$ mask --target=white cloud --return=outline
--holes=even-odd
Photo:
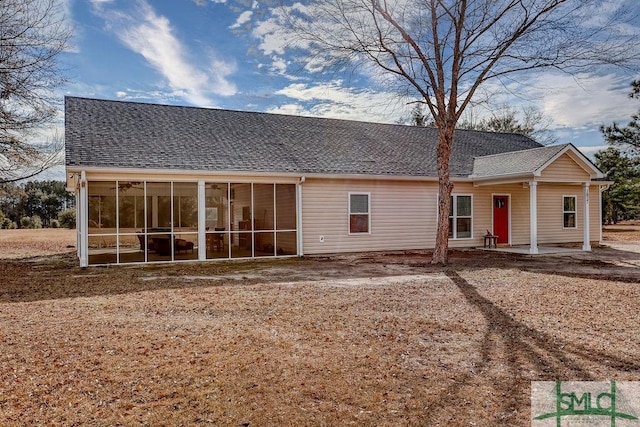
[[[235,64],[212,58],[204,70],[190,60],[187,50],[176,36],[170,22],[166,17],[157,15],[151,6],[144,0],[139,0],[137,9],[117,12],[100,10],[98,13],[104,17],[109,27],[127,47],[143,56],[152,67],[162,74],[171,88],[175,91],[182,91],[186,100],[194,105],[206,106],[214,104],[210,98],[210,94],[216,94],[226,96],[235,94],[238,90],[227,78],[234,73],[236,68]]]
[[[394,123],[401,119],[406,112],[406,102],[395,93],[375,92],[344,87],[341,81],[337,80],[312,86],[307,84],[295,83],[275,92],[276,95],[281,95],[298,102],[289,102],[279,106],[270,108],[267,112],[286,114],[365,121],[387,123]]]
[[[300,116],[313,116],[313,114],[302,106],[298,104],[283,104],[278,106],[267,109],[267,112],[277,114],[282,114]]]
[[[213,59],[210,67],[208,71],[211,81],[212,81],[217,93],[224,96],[231,96],[237,94],[237,89],[235,85],[227,80],[227,76],[233,74],[236,70],[236,65],[224,61]]]
[[[230,29],[235,29],[239,28],[243,25],[250,21],[253,14],[253,11],[245,11],[240,14],[235,23],[231,26],[230,25]]]
[[[270,10],[271,14],[267,19],[257,22],[251,34],[259,41],[258,49],[266,56],[274,54],[283,55],[286,48],[295,46],[300,47],[306,46],[305,42],[287,30],[287,26],[288,16],[305,10],[305,6],[299,3],[285,7],[275,7]]]
[[[226,3],[227,0],[193,0],[194,3],[199,6],[206,6],[208,2],[210,2],[218,4],[222,4]]]
[[[579,142],[589,140],[589,145],[602,144],[602,137],[599,131],[599,126],[616,121],[626,123],[640,105],[638,101],[627,97],[631,89],[630,83],[634,76],[609,74],[603,75],[589,75],[585,74],[574,76],[565,73],[543,72],[532,75],[521,75],[511,80],[502,82],[494,81],[487,82],[482,86],[482,90],[476,94],[475,101],[487,101],[479,107],[468,109],[463,116],[467,120],[471,115],[475,121],[488,117],[496,108],[506,104],[519,111],[523,108],[534,106],[550,120],[548,129],[563,142]]]
[[[605,150],[611,146],[605,145],[598,145],[596,146],[585,146],[577,147],[583,154],[592,160],[594,160],[594,154],[600,151]]]
[[[280,57],[276,55],[275,54],[272,58],[271,69],[282,75],[286,74],[287,66],[287,61],[282,57]]]
[[[567,75],[546,73],[537,77],[535,89],[531,89],[532,96],[541,100],[540,107],[543,113],[552,118],[555,125],[573,127],[597,126],[629,117],[638,108],[638,101],[628,98],[631,81],[628,76],[618,76],[611,74],[600,76],[579,75],[575,78]]]
[[[270,55],[275,53],[280,55],[284,54],[285,49],[288,44],[287,37],[280,33],[282,27],[278,24],[270,21],[265,21],[258,23],[253,31],[253,36],[260,40],[258,48],[265,55]]]

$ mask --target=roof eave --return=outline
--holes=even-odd
[[[366,180],[379,179],[401,181],[414,181],[437,182],[438,178],[434,176],[404,175],[376,174],[368,174],[360,173],[356,174],[342,173],[333,174],[329,173],[282,172],[232,171],[234,170],[214,171],[201,170],[165,169],[140,169],[107,167],[66,165],[67,176],[84,171],[91,174],[134,175],[141,175],[152,176],[156,175],[173,176],[183,176],[196,175],[214,178],[219,177],[241,177],[252,176],[256,177],[295,178],[338,179],[349,179]],[[452,177],[451,181],[465,182],[470,181],[468,177]]]
[[[475,182],[478,181],[482,182],[483,181],[489,181],[507,179],[517,179],[515,178],[528,179],[533,178],[537,175],[533,172],[529,171],[527,172],[522,172],[506,174],[490,175],[484,176],[470,175],[469,178]]]

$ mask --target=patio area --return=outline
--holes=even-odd
[[[530,245],[518,245],[514,246],[483,247],[477,247],[478,250],[498,252],[518,254],[537,256],[541,255],[564,254],[577,254],[586,252],[579,247],[542,246],[538,246],[538,252],[534,254],[530,253]]]

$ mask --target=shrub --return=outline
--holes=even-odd
[[[34,215],[30,217],[26,216],[21,218],[20,221],[20,228],[29,229],[37,229],[42,228],[42,222],[41,218],[37,215]]]
[[[50,222],[50,228],[60,228],[60,222],[56,219],[51,219]]]
[[[26,228],[24,229],[32,228],[32,221],[31,217],[25,216],[20,219],[20,228]]]
[[[33,215],[31,218],[32,223],[32,227],[30,228],[39,229],[43,228],[42,220],[41,220],[40,216],[36,215]]]
[[[17,224],[9,219],[11,218],[4,217],[0,223],[0,228],[3,229],[13,229],[17,228]]]
[[[59,225],[66,228],[73,229],[76,227],[76,212],[74,208],[69,208],[59,213],[58,216]]]

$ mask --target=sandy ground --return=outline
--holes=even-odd
[[[75,234],[61,229],[57,239],[44,238],[45,230],[27,234],[0,232],[0,354],[0,425],[14,426],[31,425],[364,425],[531,426],[530,385],[533,380],[640,380],[640,323],[637,317],[640,298],[640,224],[624,224],[606,229],[605,246],[588,253],[536,257],[478,251],[453,251],[448,268],[430,266],[427,252],[354,255],[268,261],[115,267],[78,268],[73,247]]]

